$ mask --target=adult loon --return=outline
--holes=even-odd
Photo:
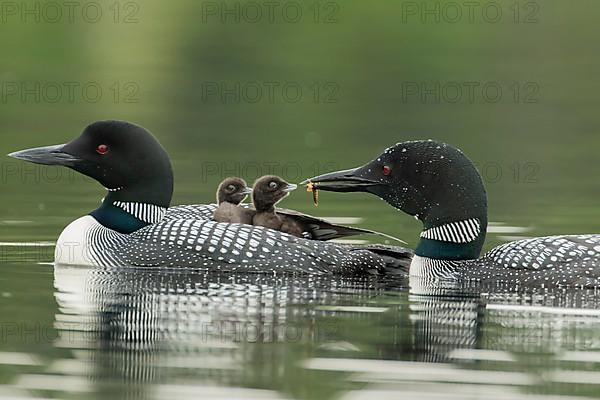
[[[201,268],[216,271],[316,273],[353,275],[372,272],[395,272],[406,266],[412,255],[411,251],[400,247],[382,246],[353,246],[303,239],[265,228],[241,224],[220,223],[207,219],[178,217],[164,218],[171,201],[173,189],[173,175],[169,156],[152,134],[142,127],[124,121],[99,121],[87,126],[79,137],[66,144],[24,150],[10,155],[15,158],[41,164],[66,166],[94,179],[107,189],[108,193],[99,208],[69,224],[62,232],[57,242],[54,261],[58,264],[102,266],[164,266]]]
[[[266,227],[290,234],[299,237],[303,237],[303,230],[300,224],[290,217],[277,214],[274,206],[298,187],[294,184],[290,184],[278,176],[268,175],[260,178],[254,183],[252,196],[254,205],[256,212],[252,219],[253,225]]]
[[[322,175],[306,180],[303,184],[312,183],[316,189],[340,192],[366,192],[374,194],[393,206],[422,221],[423,227],[415,254],[410,266],[410,275],[425,278],[460,280],[474,280],[492,284],[503,283],[513,287],[524,286],[561,287],[592,287],[600,285],[600,235],[594,234],[538,237],[511,242],[496,247],[479,258],[485,238],[487,225],[487,196],[481,177],[473,163],[458,149],[450,145],[430,140],[399,143],[387,149],[374,160],[361,167]]]
[[[246,182],[242,178],[234,177],[229,177],[222,181],[217,190],[217,200],[218,208],[214,211],[213,218],[216,222],[241,223],[248,224],[252,224],[252,220],[254,213],[252,210],[240,206],[240,203],[246,198],[248,194],[252,193],[252,189],[248,187]]]

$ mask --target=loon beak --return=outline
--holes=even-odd
[[[252,193],[253,191],[253,189],[249,187],[245,187],[240,193],[241,194],[247,195]]]
[[[58,145],[33,148],[11,153],[7,156],[17,159],[44,165],[58,165],[72,167],[76,162],[81,161],[81,159],[63,151],[64,145],[65,144]]]
[[[285,188],[281,189],[285,192],[289,192],[293,191],[297,189],[297,185],[295,184],[288,184]]]
[[[313,184],[314,189],[338,192],[359,192],[364,191],[368,188],[379,184],[381,183],[361,176],[362,167],[357,168],[333,172],[308,179],[302,182],[301,185]]]

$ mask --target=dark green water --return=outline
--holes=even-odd
[[[162,1],[77,3],[71,16],[64,5],[59,18],[53,2],[31,2],[28,14],[21,3],[3,3],[0,16],[0,153],[71,140],[90,122],[99,119],[126,119],[149,127],[171,154],[177,179],[173,204],[210,202],[220,179],[233,173],[250,179],[273,172],[295,182],[324,171],[360,165],[397,141],[425,138],[442,140],[462,148],[479,166],[487,185],[492,225],[485,249],[509,239],[546,234],[600,232],[598,133],[600,55],[597,40],[600,5],[594,0],[478,3],[472,14],[459,2],[429,2],[433,14],[424,13],[421,2],[380,1],[374,2],[280,2],[270,15],[265,3]],[[96,183],[63,170],[30,166],[2,157],[0,205],[0,396],[32,398],[196,398],[202,394],[218,398],[397,398],[399,391],[408,397],[505,398],[530,395],[599,396],[600,342],[596,292],[573,292],[433,298],[410,295],[405,281],[217,276],[169,271],[102,271],[53,268],[52,245],[65,224],[95,208],[105,193]],[[361,217],[360,226],[403,237],[413,248],[421,226],[369,195],[322,193],[316,210],[308,193],[297,191],[283,205],[323,217]]]

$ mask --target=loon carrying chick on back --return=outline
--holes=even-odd
[[[503,244],[479,257],[485,239],[487,224],[487,196],[481,177],[472,162],[459,150],[449,145],[429,140],[399,143],[387,149],[374,160],[361,167],[321,175],[303,182],[316,189],[340,192],[367,192],[376,195],[394,207],[422,221],[423,227],[415,254],[410,266],[410,275],[424,278],[443,279],[465,281],[474,280],[485,283],[501,283],[516,287],[520,285],[549,287],[553,286],[584,287],[595,287],[600,285],[600,235],[596,234],[537,237]]]
[[[81,135],[67,144],[23,150],[9,155],[15,158],[39,164],[66,166],[94,179],[107,189],[108,193],[99,208],[69,224],[62,232],[56,245],[55,262],[61,264],[97,266],[165,266],[202,268],[217,271],[316,273],[355,275],[375,271],[381,273],[392,272],[408,263],[413,253],[401,247],[381,246],[351,246],[303,239],[261,227],[239,224],[219,223],[202,217],[194,218],[185,217],[187,210],[174,210],[167,219],[173,188],[173,175],[169,156],[157,140],[144,128],[124,121],[98,121],[86,127]],[[198,210],[207,210],[211,207],[198,206]]]
[[[377,235],[406,244],[402,240],[376,231],[334,224],[323,219],[293,210],[275,207],[275,205],[292,191],[296,189],[297,185],[289,184],[279,177],[271,174],[257,179],[254,185],[254,189],[249,188],[244,180],[238,177],[229,177],[222,181],[217,190],[217,204],[212,215],[212,219],[218,222],[237,223],[260,226],[286,233],[299,237],[324,241],[358,235],[371,234]],[[209,219],[213,209],[213,205],[187,205],[170,208],[167,212],[166,219],[188,218],[195,219]],[[253,193],[253,207],[240,204],[249,193]]]

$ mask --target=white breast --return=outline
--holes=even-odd
[[[415,254],[412,259],[411,262],[409,271],[409,275],[411,276],[420,277],[424,277],[428,275],[427,267],[425,261],[424,263],[424,258],[421,257]]]
[[[409,277],[410,295],[449,295],[453,291],[461,288],[457,277],[453,274],[456,267],[453,262],[449,261],[432,259],[425,257],[414,255],[410,266]]]
[[[88,215],[76,220],[69,224],[62,232],[57,242],[55,252],[55,263],[59,264],[68,265],[97,266],[95,259],[94,249],[90,240],[90,232],[97,228],[101,225],[92,217]]]

